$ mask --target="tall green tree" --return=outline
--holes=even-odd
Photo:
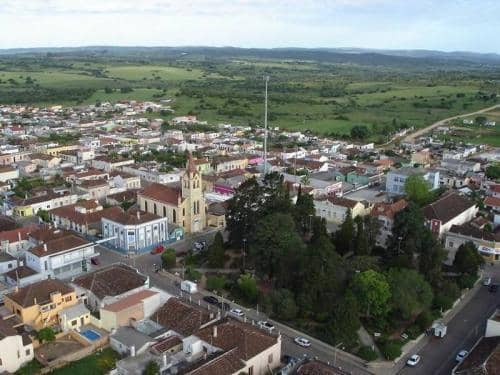
[[[315,210],[313,198],[310,194],[302,192],[301,186],[299,186],[296,203],[293,209],[293,216],[297,226],[300,232],[304,233],[313,228],[309,228],[312,224],[312,218],[315,214]]]
[[[357,255],[369,255],[371,249],[368,240],[368,238],[366,234],[364,221],[361,216],[357,216],[354,220],[356,228],[356,234],[354,240],[354,253]]]
[[[345,220],[341,225],[339,229],[334,236],[334,241],[336,250],[341,254],[345,254],[354,251],[354,239],[355,233],[354,222],[352,216],[351,210],[349,209],[346,214]]]
[[[422,176],[418,175],[412,175],[406,178],[405,185],[405,192],[409,200],[415,203],[420,206],[422,206],[430,202],[433,196],[430,190],[430,185]]]
[[[341,342],[347,345],[351,345],[357,343],[358,338],[357,333],[358,329],[362,326],[359,317],[360,313],[357,299],[351,291],[347,291],[344,296],[341,296],[333,306],[331,317],[326,327],[327,337],[331,343],[336,344]]]
[[[272,172],[265,175],[263,179],[263,192],[265,198],[263,208],[263,215],[280,212],[281,213],[291,213],[292,207],[289,192],[284,182],[284,176],[277,172]]]
[[[274,313],[278,318],[286,321],[290,321],[296,317],[298,311],[293,294],[290,290],[286,289],[278,289],[271,292],[271,296],[272,308]]]
[[[387,279],[390,286],[391,294],[391,307],[404,319],[409,319],[413,315],[430,308],[433,298],[432,288],[422,275],[413,269],[390,269],[387,275]]]
[[[162,252],[161,257],[162,264],[163,268],[168,269],[174,268],[176,264],[176,254],[175,249],[171,248],[167,248]]]
[[[243,244],[243,239],[250,241],[257,227],[257,222],[262,215],[261,210],[265,199],[263,191],[256,178],[250,178],[241,184],[234,196],[229,202],[227,220],[227,228],[230,234],[229,237],[231,243],[236,246],[241,247]]]
[[[248,302],[253,304],[257,301],[258,293],[257,283],[255,279],[249,274],[244,274],[239,277],[237,282],[237,286],[238,292],[244,300]]]
[[[353,292],[356,297],[360,309],[366,317],[371,317],[384,318],[389,310],[388,302],[391,296],[390,287],[385,276],[381,273],[371,270],[358,273],[354,276],[352,283],[352,288]]]
[[[214,268],[220,268],[224,267],[225,257],[224,241],[221,232],[217,232],[214,238],[213,242],[208,248],[208,263],[209,267]]]
[[[473,243],[469,241],[459,246],[455,256],[453,264],[457,271],[464,274],[477,275],[480,266],[484,263],[484,259],[479,253],[476,247]]]
[[[255,231],[254,241],[250,246],[250,257],[255,266],[257,273],[274,281],[277,286],[281,286],[289,288],[297,283],[296,276],[291,270],[297,270],[305,248],[304,244],[296,231],[293,219],[290,214],[277,213],[268,215],[261,220],[258,227]]]

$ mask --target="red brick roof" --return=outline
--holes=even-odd
[[[454,192],[452,192],[444,195],[436,201],[424,207],[423,211],[424,215],[427,220],[438,220],[443,223],[447,223],[449,221],[475,205],[475,203],[468,199]]]
[[[210,343],[215,346],[227,351],[237,348],[237,356],[243,360],[248,360],[277,343],[277,338],[268,334],[262,330],[254,326],[231,319],[229,319],[224,322],[206,327],[194,334],[206,342]],[[217,333],[215,335],[215,328]]]
[[[47,279],[29,285],[20,289],[16,292],[11,293],[5,296],[7,298],[17,303],[23,307],[29,307],[35,305],[41,305],[51,302],[50,296],[52,293],[59,292],[63,295],[69,294],[75,290],[63,282],[56,279]]]
[[[500,198],[489,196],[485,198],[484,202],[485,206],[494,207],[500,207]]]
[[[27,240],[28,238],[28,234],[34,231],[40,227],[39,225],[35,224],[36,225],[32,225],[25,227],[17,228],[17,229],[0,232],[0,241],[7,241],[10,243],[14,243],[19,241],[19,235],[21,238],[21,240]]]
[[[34,247],[28,251],[40,257],[50,255],[56,254],[68,250],[92,244],[83,238],[70,233],[69,235],[51,240],[48,241],[43,244]]]
[[[158,294],[159,293],[151,290],[142,290],[136,293],[135,293],[123,298],[116,302],[107,305],[103,307],[103,309],[112,312],[118,312],[139,304],[145,299]]]
[[[408,205],[408,201],[402,199],[392,203],[376,203],[371,212],[371,215],[376,217],[381,216],[388,217],[386,218],[394,219],[395,215],[402,210]]]
[[[159,202],[166,203],[177,206],[182,194],[180,189],[165,185],[157,183],[152,183],[140,192],[137,194],[154,200]]]

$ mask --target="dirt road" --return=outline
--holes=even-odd
[[[424,128],[418,130],[410,134],[403,138],[402,138],[401,142],[414,143],[414,140],[435,128],[445,125],[448,122],[455,119],[466,117],[491,111],[497,108],[500,108],[500,104],[496,104],[496,105],[486,108],[473,112],[454,116],[444,119],[438,121]]]

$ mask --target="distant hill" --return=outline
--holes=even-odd
[[[143,47],[89,46],[87,47],[35,48],[17,49],[6,49],[0,50],[0,56],[15,55],[30,55],[49,54],[62,57],[98,55],[99,56],[114,56],[141,59],[158,59],[179,58],[188,59],[194,56],[201,56],[218,59],[231,58],[261,58],[307,60],[335,63],[351,63],[364,65],[405,66],[429,65],[443,68],[449,64],[456,66],[463,66],[479,64],[486,65],[500,65],[500,55],[492,53],[487,54],[468,52],[447,52],[427,50],[383,50],[356,48],[319,48],[315,49],[299,48],[280,48],[268,49],[252,48],[187,46],[183,47]]]

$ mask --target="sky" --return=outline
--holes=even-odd
[[[0,48],[57,47],[100,45],[136,46],[229,46],[259,48],[288,47],[354,47],[388,49],[429,49],[447,51],[500,52],[500,0],[273,0],[0,0]]]

